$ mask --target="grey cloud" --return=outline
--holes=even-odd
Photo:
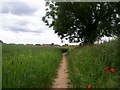
[[[22,26],[27,25],[29,21],[27,20],[20,20],[16,22],[17,25],[21,25]]]
[[[43,33],[43,31],[39,29],[30,29],[25,26],[15,25],[16,26],[10,25],[12,26],[7,25],[6,26],[2,26],[3,29],[11,31],[15,33],[24,32],[39,33],[39,34]]]
[[[48,30],[48,28],[44,25],[43,24],[42,20],[41,22],[41,17],[35,16],[34,13],[35,12],[38,10],[41,10],[41,8],[30,6],[29,4],[22,2],[2,2],[2,15],[1,13],[2,18],[0,18],[0,21],[2,21],[2,25],[1,23],[0,27],[4,29],[2,30],[12,31],[10,32],[20,33],[18,32],[23,33],[21,32],[25,33],[23,32],[37,33],[35,34],[39,33],[40,34],[46,32],[43,30]],[[9,13],[10,12],[12,13]]]
[[[35,8],[30,7],[30,6],[23,2],[3,2],[2,5],[2,13],[5,13],[6,14],[10,12],[11,13],[18,15],[31,15],[36,11],[38,10]]]

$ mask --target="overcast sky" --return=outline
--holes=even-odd
[[[45,43],[49,43],[62,44],[60,39],[55,33],[54,35],[54,31],[46,26],[44,22],[41,19],[43,18],[41,17],[45,15],[45,4],[44,0],[17,0],[17,2],[14,0],[16,2],[13,2],[13,0],[4,0],[0,1],[0,10],[1,8],[0,17],[0,40],[1,40],[6,43],[19,43],[28,44],[26,43],[32,44],[41,43],[41,44]]]
[[[5,43],[10,43],[23,44],[21,43],[25,44],[29,43],[30,44],[35,44],[39,43],[41,44],[46,43],[48,44],[53,43],[58,44],[62,44],[60,39],[54,32],[55,31],[49,28],[45,24],[42,20],[42,16],[46,15],[45,14],[45,4],[44,0],[16,0],[18,1],[12,0],[1,0],[0,3],[0,11],[1,9],[0,16],[0,40],[1,40]],[[68,43],[67,41],[63,43],[63,44]]]

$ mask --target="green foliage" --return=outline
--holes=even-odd
[[[2,58],[3,59],[2,64],[2,82],[3,88],[49,88],[52,83],[56,73],[56,71],[60,62],[62,54],[61,52],[61,48],[47,47],[34,46],[26,45],[27,46],[21,45],[9,45],[3,44],[2,55],[3,55]]]
[[[62,51],[62,53],[67,52],[69,50],[66,48],[64,48],[60,51]]]
[[[117,3],[103,2],[99,3],[99,2],[90,3],[66,2],[58,2],[54,3],[52,2],[46,1],[46,14],[43,18],[42,20],[50,27],[54,26],[53,27],[53,28],[58,35],[59,35],[61,39],[65,38],[69,40],[71,42],[78,42],[89,43],[93,44],[96,40],[103,36],[109,36],[118,35],[118,23],[120,22],[118,17],[116,17],[116,13],[117,15],[119,10],[118,11],[119,4]],[[50,17],[52,19],[50,23],[49,21]]]
[[[88,83],[89,84],[92,84],[93,88],[118,88],[119,83],[118,76],[119,69],[117,65],[120,64],[120,63],[118,63],[117,49],[117,45],[115,41],[111,42],[110,42],[99,45],[94,45],[80,47],[73,50],[69,52],[69,55],[67,56],[68,60],[68,64],[69,78],[71,82],[71,87],[78,88],[87,88]],[[109,71],[105,71],[104,68],[107,66],[115,68],[116,71],[113,73]]]

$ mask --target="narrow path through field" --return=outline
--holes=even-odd
[[[66,53],[63,53],[63,57],[59,67],[58,70],[57,75],[51,87],[54,88],[68,88],[68,75],[67,68],[67,64],[66,55],[65,57]]]

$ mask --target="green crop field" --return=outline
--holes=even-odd
[[[105,43],[100,45],[91,45],[79,47],[74,49],[70,51],[69,52],[67,57],[68,59],[68,65],[69,77],[71,85],[71,87],[78,88],[87,88],[87,85],[90,84],[91,84],[93,88],[118,88],[119,84],[120,83],[118,78],[118,74],[120,70],[119,68],[120,64],[118,56],[118,49],[119,49],[117,44],[116,41],[112,41],[112,42]],[[106,71],[104,68],[108,66],[110,68],[114,68],[115,70],[115,72],[111,72],[110,70]]]
[[[56,73],[56,71],[58,68],[58,66],[62,57],[62,51],[64,52],[65,50],[60,48],[54,47],[42,47],[38,46],[22,45],[17,45],[3,44],[2,47],[3,47],[2,50],[2,87],[5,88],[49,88],[52,83]]]
[[[2,87],[5,88],[49,88],[53,82],[53,81],[55,77],[62,57],[62,53],[66,52],[68,48],[69,48],[69,51],[67,52],[68,70],[69,79],[70,83],[70,87],[75,88],[87,88],[89,84],[92,85],[92,88],[118,88],[120,85],[119,79],[119,75],[118,75],[120,71],[119,66],[120,68],[120,63],[119,50],[120,44],[115,41],[111,41],[111,42],[104,43],[99,45],[87,45],[79,47],[53,47],[34,46],[30,45],[21,45],[3,44],[2,47]],[[112,73],[111,68],[114,68],[113,72]],[[106,69],[106,67],[109,67],[109,70]]]

